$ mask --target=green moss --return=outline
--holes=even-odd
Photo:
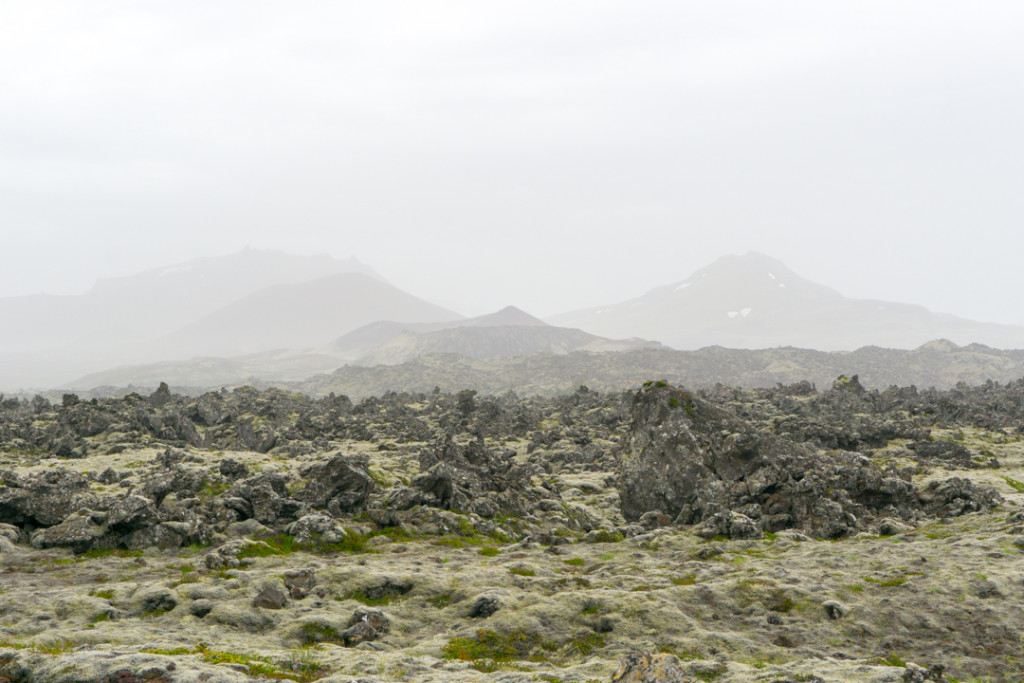
[[[902,585],[906,583],[907,579],[906,577],[897,577],[890,579],[879,580],[872,577],[864,577],[862,581],[884,587],[894,587]]]
[[[788,613],[796,606],[796,602],[781,588],[772,589],[764,601],[765,606],[771,611],[784,613]]]
[[[696,582],[696,575],[692,573],[688,573],[681,576],[671,578],[673,585],[694,585]]]
[[[230,489],[230,485],[224,482],[218,481],[212,481],[204,479],[196,494],[197,498],[206,499],[213,498],[225,492]]]
[[[50,655],[62,654],[72,650],[77,646],[74,642],[64,639],[59,639],[48,643],[38,644],[27,644],[4,640],[0,640],[0,649],[7,648],[11,649],[28,650],[41,654]]]
[[[308,683],[324,677],[331,672],[329,668],[309,659],[304,659],[289,661],[276,661],[268,657],[212,650],[202,643],[193,648],[157,649],[145,649],[140,651],[145,653],[171,656],[192,655],[199,655],[203,661],[212,664],[232,664],[244,666],[248,670],[248,675],[254,678],[265,678],[273,680],[289,680],[301,683]]]
[[[592,538],[588,538],[588,542],[595,543],[618,543],[624,541],[624,536],[620,533],[602,529],[597,532]]]
[[[536,571],[531,569],[525,568],[517,567],[513,567],[508,570],[511,574],[519,576],[527,577],[531,577],[536,576]]]
[[[584,565],[585,561],[581,558],[571,558],[563,561],[563,564],[573,566],[580,567]]]
[[[1009,477],[1004,476],[1003,478],[1009,486],[1018,492],[1024,493],[1024,483],[1016,480]]]
[[[77,559],[84,560],[111,557],[133,558],[142,556],[143,552],[139,550],[111,549],[105,548],[92,549],[80,554]]]
[[[332,626],[328,624],[313,622],[308,622],[303,624],[300,630],[300,634],[304,643],[309,644],[313,644],[327,642],[331,643],[342,644],[343,640],[340,633]]]
[[[237,554],[239,558],[261,557],[286,555],[302,551],[320,555],[328,555],[342,552],[347,553],[364,553],[375,552],[366,545],[372,534],[367,535],[347,533],[344,540],[336,542],[324,542],[315,536],[310,542],[302,543],[296,541],[293,536],[285,534],[279,534],[259,542],[254,542],[247,545]]]
[[[546,661],[547,657],[544,653],[555,651],[559,645],[545,640],[538,634],[521,630],[517,630],[504,634],[482,629],[472,638],[457,637],[452,639],[442,649],[444,659],[468,661],[479,663],[483,668],[477,669],[483,671],[496,671],[503,664],[518,660]]]
[[[426,602],[438,609],[442,609],[453,603],[453,596],[450,592],[434,595],[426,598]]]
[[[479,554],[483,556],[492,557],[500,554],[500,551],[496,548],[492,546],[486,546],[479,549]]]
[[[600,635],[595,633],[585,632],[572,637],[567,643],[568,648],[575,654],[586,657],[596,650],[604,646],[605,642],[604,638]]]

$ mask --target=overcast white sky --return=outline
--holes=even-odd
[[[682,278],[725,253],[759,250],[782,260],[800,274],[854,296],[904,301],[983,320],[1024,322],[1024,2],[756,2],[584,1],[446,2],[81,1],[10,0],[0,4],[0,295],[84,292],[95,279],[250,246],[358,257],[407,291],[474,313],[513,303],[539,315],[621,300]]]

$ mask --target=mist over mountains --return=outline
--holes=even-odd
[[[574,358],[611,354],[591,368],[627,362],[621,353],[656,352],[672,357],[673,349],[771,349],[785,346],[831,352],[870,347],[914,349],[940,338],[955,348],[975,344],[998,348],[1024,348],[1024,328],[971,321],[908,304],[853,299],[797,275],[778,260],[756,253],[726,256],[681,280],[618,303],[556,315],[543,321],[511,305],[489,315],[467,318],[395,287],[369,267],[354,259],[294,256],[281,252],[248,249],[228,256],[200,259],[99,282],[84,295],[0,297],[0,392],[34,389],[154,386],[163,380],[179,386],[206,388],[250,382],[298,382],[343,368],[412,367],[423,358],[456,358],[508,368],[503,358],[528,357]],[[776,375],[788,378],[801,373],[798,366]],[[991,368],[991,353],[973,354]]]
[[[959,345],[978,343],[1000,348],[1017,348],[1024,344],[1024,328],[977,322],[933,312],[921,306],[874,300],[851,299],[830,288],[800,277],[778,260],[753,252],[743,255],[724,256],[684,280],[652,290],[638,297],[613,304],[552,316],[552,324],[577,327],[597,335],[614,336],[627,335],[655,339],[676,349],[695,349],[715,345],[736,348],[766,348],[790,346],[828,351],[850,350],[869,345],[908,349],[939,339],[948,339]]]

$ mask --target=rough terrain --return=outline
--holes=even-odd
[[[103,400],[0,400],[0,682],[80,682],[300,680],[363,681],[1019,681],[1024,665],[1024,382],[934,391],[899,388],[867,392],[856,378],[840,377],[827,392],[803,383],[751,391],[723,387],[694,394],[658,381],[624,393],[602,394],[584,388],[557,398],[480,397],[471,392],[385,395],[354,403],[342,395],[320,398],[246,388],[189,398],[168,391]]]

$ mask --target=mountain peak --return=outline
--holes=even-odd
[[[637,298],[607,306],[568,313],[550,318],[552,324],[579,328],[596,335],[614,338],[638,336],[684,349],[715,345],[745,348],[789,346],[827,350],[845,350],[871,345],[913,348],[932,339],[946,338],[958,343],[981,341],[1006,348],[1019,347],[1024,330],[977,323],[932,313],[923,307],[889,302],[848,298],[831,288],[800,277],[779,260],[758,252],[723,256],[679,282],[656,288]],[[925,349],[942,350],[948,342],[936,342]]]
[[[548,326],[545,322],[523,311],[517,307],[510,305],[497,312],[463,321],[462,326],[488,327],[505,326],[522,326],[539,327]]]

